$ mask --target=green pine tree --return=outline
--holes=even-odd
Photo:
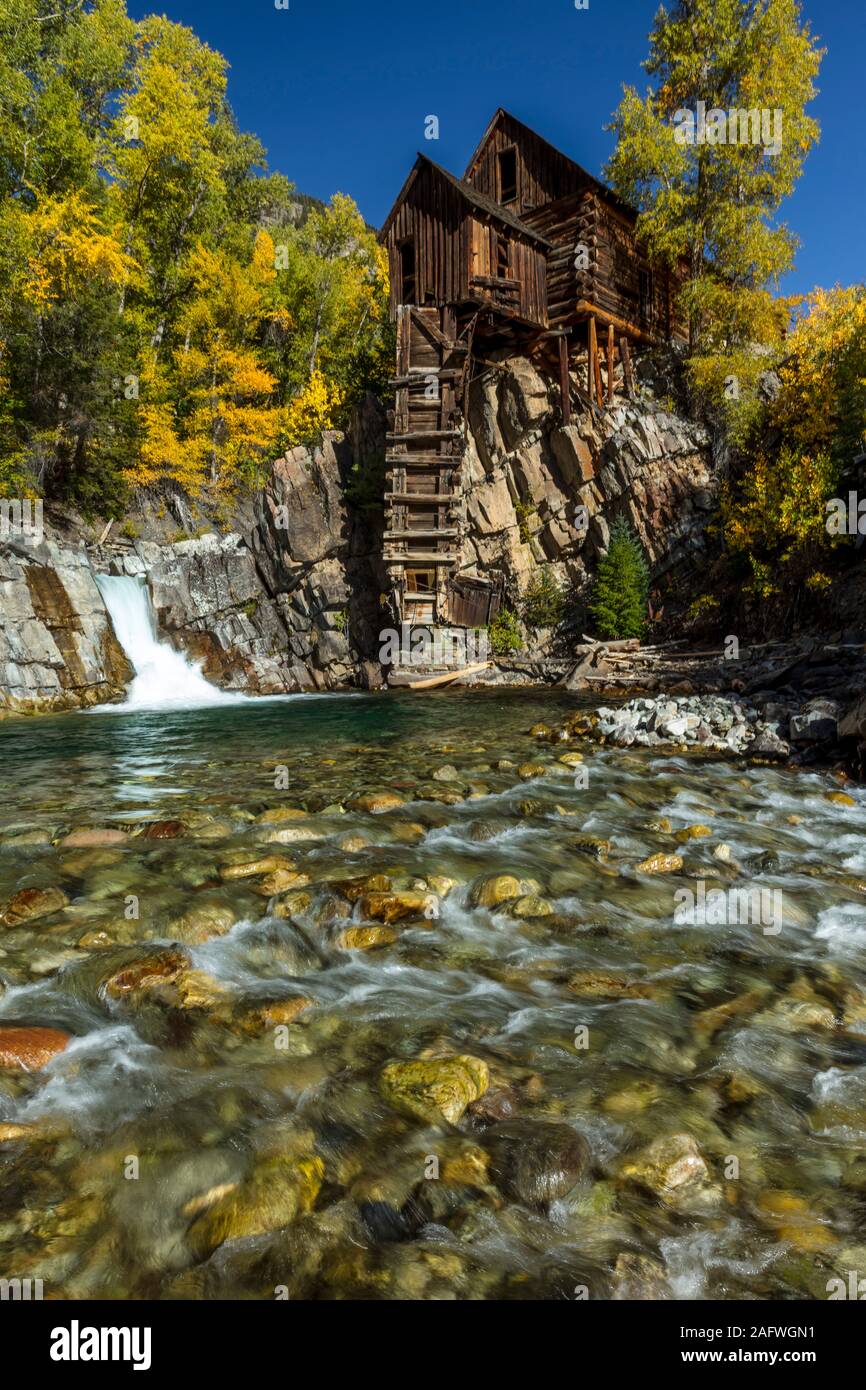
[[[612,526],[608,552],[599,564],[589,609],[600,637],[610,640],[644,636],[646,622],[649,572],[640,542],[628,522],[620,516]]]

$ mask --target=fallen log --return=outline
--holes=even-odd
[[[411,690],[427,690],[459,680],[475,674],[490,667],[494,663],[488,662],[477,663],[458,670],[446,672],[436,676],[427,678],[407,684],[404,688]]]

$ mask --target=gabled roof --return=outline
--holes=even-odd
[[[548,249],[552,244],[506,208],[478,191],[475,187],[454,175],[422,153],[419,153],[415,163],[380,231],[380,240],[386,234],[399,208],[419,174],[425,168],[430,169],[455,189],[464,200],[486,215],[495,219],[528,239],[532,240]]]
[[[492,117],[467,166],[463,180],[468,180],[472,171],[500,120],[505,118],[560,159],[576,173],[580,178],[593,186],[595,190],[620,209],[634,217],[638,216],[636,211],[607,185],[553,145],[537,132],[514,116],[503,107],[499,107]]]

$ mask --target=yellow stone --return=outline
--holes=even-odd
[[[218,871],[220,878],[226,881],[240,880],[249,877],[261,876],[283,870],[292,870],[296,867],[294,862],[280,855],[272,854],[254,859],[220,866]]]
[[[338,935],[336,943],[340,949],[349,950],[367,950],[392,944],[397,938],[397,934],[391,927],[376,925],[366,925],[347,928]]]
[[[678,872],[683,866],[682,856],[675,854],[656,853],[650,856],[636,866],[638,872],[643,872],[648,874],[671,873]]]
[[[485,1093],[489,1084],[489,1069],[486,1062],[469,1054],[437,1059],[389,1062],[382,1071],[380,1084],[383,1095],[394,1106],[428,1122],[446,1119],[449,1123],[456,1124],[469,1104]]]
[[[680,843],[686,843],[693,839],[711,836],[712,831],[706,825],[696,824],[682,829],[676,832],[675,838]]]
[[[539,763],[528,762],[519,765],[517,769],[518,777],[522,780],[526,781],[546,776],[548,769],[546,765]]]
[[[373,813],[380,813],[404,805],[404,800],[394,792],[385,791],[365,793],[357,799],[359,809]]]
[[[521,896],[521,885],[519,880],[511,875],[496,875],[482,880],[474,885],[471,891],[470,900],[474,906],[495,907],[502,903]]]

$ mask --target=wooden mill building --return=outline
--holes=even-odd
[[[636,213],[606,186],[502,108],[492,118],[461,179],[420,153],[379,235],[389,251],[392,314],[398,332],[394,422],[388,441],[386,556],[404,620],[472,626],[486,623],[498,600],[477,581],[461,581],[452,574],[459,550],[458,499],[462,450],[462,405],[473,356],[502,345],[548,359],[559,367],[564,424],[571,414],[570,364],[579,353],[586,363],[586,395],[594,408],[605,408],[601,363],[607,372],[607,401],[613,400],[614,364],[619,360],[630,382],[629,344],[651,343],[685,333],[675,309],[675,285],[668,271],[654,269],[635,239]]]

